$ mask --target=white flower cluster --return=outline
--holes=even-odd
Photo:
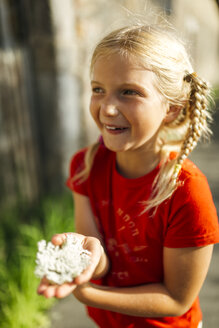
[[[45,240],[38,241],[38,251],[36,257],[36,264],[35,274],[38,278],[42,278],[45,276],[51,282],[57,284],[62,284],[65,282],[72,282],[74,278],[81,274],[84,270],[90,263],[90,252],[82,248],[81,242],[78,238],[72,235],[67,235],[65,243],[61,246],[55,246],[49,241],[47,245]]]

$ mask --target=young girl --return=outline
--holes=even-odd
[[[91,81],[92,93],[90,105],[91,114],[101,133],[101,139],[95,144],[79,151],[72,159],[69,178],[67,184],[73,191],[74,197],[76,230],[85,248],[92,252],[92,261],[90,266],[70,284],[65,284],[61,286],[51,285],[43,278],[37,292],[47,297],[64,297],[72,292],[77,299],[88,306],[88,313],[98,326],[104,328],[183,327],[196,328],[201,326],[202,317],[199,305],[198,295],[206,276],[211,258],[213,244],[219,242],[218,219],[206,178],[200,171],[187,157],[194,148],[202,134],[209,133],[208,123],[210,116],[208,109],[208,85],[193,70],[183,45],[170,33],[156,27],[139,25],[116,30],[105,37],[96,47],[91,61]],[[53,243],[59,245],[66,239],[66,233],[53,236]]]

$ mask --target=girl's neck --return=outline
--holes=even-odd
[[[117,169],[120,174],[125,177],[130,179],[134,178],[138,178],[145,175],[150,172],[159,164],[160,160],[160,151],[150,150],[146,152],[139,149],[135,151],[120,152],[116,153],[116,157]]]

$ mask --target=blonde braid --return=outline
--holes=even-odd
[[[190,84],[189,98],[186,105],[181,111],[176,119],[171,124],[171,126],[176,128],[188,122],[188,128],[179,150],[178,156],[174,159],[169,159],[170,153],[168,143],[163,145],[161,152],[162,164],[159,172],[154,181],[152,193],[150,199],[145,204],[146,206],[142,214],[153,207],[155,213],[158,205],[163,201],[171,196],[179,184],[178,178],[183,162],[196,146],[198,141],[203,134],[209,135],[210,131],[207,125],[207,119],[211,118],[210,114],[207,109],[209,94],[209,88],[206,82],[193,73],[194,74],[187,74],[184,79],[185,82]]]
[[[172,178],[176,181],[181,168],[183,162],[191,152],[196,146],[198,141],[204,132],[207,136],[210,132],[207,126],[207,118],[210,118],[208,111],[207,113],[207,108],[209,93],[209,88],[206,82],[199,77],[198,77],[196,73],[191,74],[187,74],[184,78],[186,82],[191,84],[191,88],[190,95],[187,107],[187,110],[189,113],[190,124],[189,125],[188,132],[183,143],[175,165],[174,172]]]

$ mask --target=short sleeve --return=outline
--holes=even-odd
[[[219,242],[219,230],[218,219],[216,209],[213,201],[212,196],[206,177],[199,175],[187,178],[182,186],[178,187],[171,200],[170,210],[166,232],[164,242],[164,246],[173,248],[202,246]]]
[[[85,154],[87,149],[85,148],[75,154],[72,158],[70,162],[69,175],[68,179],[66,181],[66,186],[73,191],[83,195],[88,195],[88,189],[87,185],[88,183],[88,179],[82,180],[84,179],[77,178],[77,174],[79,174],[84,168],[84,162]]]

